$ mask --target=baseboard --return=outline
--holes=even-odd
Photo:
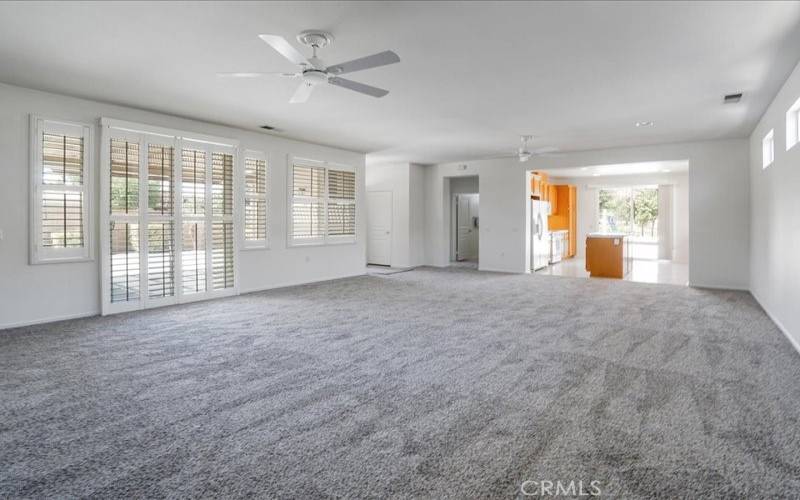
[[[733,291],[743,291],[748,292],[751,290],[745,286],[729,286],[711,285],[699,283],[692,282],[690,281],[688,286],[694,288],[702,288],[726,291],[724,290]]]
[[[94,311],[92,312],[88,312],[66,315],[50,317],[42,319],[38,319],[33,321],[26,321],[1,325],[0,326],[0,331],[8,329],[23,327],[55,322],[97,316],[101,315],[99,311]]]
[[[303,285],[310,284],[320,283],[353,277],[364,276],[368,274],[366,271],[355,274],[346,274],[327,277],[319,279],[291,281],[283,282],[264,287],[260,287],[249,289],[240,289],[240,294],[244,294],[255,293],[263,291],[278,289]]]
[[[773,322],[785,336],[789,341],[796,351],[800,354],[800,344],[789,332],[784,326],[779,319],[773,315],[754,291],[750,290],[750,293],[759,305]]]

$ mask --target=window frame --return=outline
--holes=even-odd
[[[262,250],[270,248],[271,237],[270,224],[271,219],[270,215],[271,211],[271,182],[272,178],[270,164],[270,160],[265,152],[251,149],[245,149],[241,155],[239,162],[242,170],[239,178],[243,179],[240,185],[242,205],[239,211],[241,218],[239,222],[240,232],[240,250]],[[248,199],[254,199],[264,201],[266,214],[264,225],[264,239],[250,240],[246,239],[246,207]],[[265,165],[264,179],[265,187],[265,192],[262,194],[248,194],[247,189],[247,167],[246,163],[248,159],[254,159],[258,161],[264,161]]]
[[[767,168],[774,163],[775,157],[775,146],[774,129],[770,129],[767,133],[762,140],[762,170]]]
[[[800,142],[800,99],[799,97],[786,113],[786,151],[790,150]]]
[[[101,283],[101,315],[158,307],[176,303],[188,303],[238,294],[240,285],[239,266],[239,242],[235,235],[237,230],[240,196],[236,188],[238,181],[239,142],[235,140],[102,117],[100,121],[100,145],[99,172],[101,189],[99,219],[102,230],[100,237]],[[148,256],[147,225],[161,217],[149,214],[147,199],[147,178],[148,146],[151,142],[159,145],[169,143],[174,149],[172,208],[174,261],[173,266],[173,294],[165,297],[149,297],[149,285],[140,285],[139,299],[129,301],[111,302],[110,269],[111,249],[107,231],[112,220],[126,218],[139,223],[139,275],[140,283],[148,283]],[[112,137],[134,140],[140,144],[139,173],[139,210],[136,215],[112,215],[110,209],[111,196],[109,187],[111,182],[110,161],[110,141]],[[198,293],[188,294],[183,292],[183,247],[181,234],[183,223],[197,220],[204,223],[204,241],[205,291]],[[182,157],[184,149],[202,150],[205,154],[204,169],[204,210],[202,215],[184,217],[182,195],[183,190]],[[213,284],[213,256],[212,233],[214,222],[232,222],[234,231],[232,240],[233,264],[233,286],[214,289]],[[231,192],[232,200],[232,214],[214,214],[212,206],[212,153],[231,155],[233,160]]]
[[[93,218],[94,188],[93,170],[94,160],[94,140],[95,128],[93,124],[52,118],[31,114],[29,118],[29,170],[30,174],[29,197],[29,261],[31,265],[62,263],[89,262],[94,260],[94,223]],[[41,230],[42,204],[42,194],[44,190],[52,190],[68,192],[80,192],[83,198],[82,205],[83,246],[78,248],[46,248],[42,246]],[[79,129],[83,142],[82,183],[80,187],[75,186],[49,185],[43,184],[42,179],[43,144],[41,135],[46,131],[73,136]]]
[[[350,165],[336,163],[293,156],[289,156],[287,162],[287,221],[286,242],[287,248],[352,244],[357,243],[359,238],[358,221],[358,207],[361,202],[361,194],[359,186],[357,169]],[[328,187],[328,170],[351,172],[355,175],[355,191],[352,203],[355,207],[355,226],[353,235],[330,236],[328,226],[328,207],[331,200]],[[293,236],[293,209],[295,199],[321,200],[323,208],[322,213],[322,235],[316,238],[297,241]],[[311,197],[295,196],[293,186],[295,166],[318,168],[324,169],[323,182],[323,194],[319,197]],[[341,199],[336,199],[335,203],[342,203]]]

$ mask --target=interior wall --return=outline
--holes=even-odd
[[[751,191],[750,232],[750,285],[752,293],[774,320],[794,342],[796,348],[800,350],[800,260],[800,195],[800,143],[786,151],[786,112],[800,97],[800,63],[794,70],[765,113],[749,139],[750,153],[749,169]],[[774,129],[774,162],[766,169],[762,169],[762,139],[770,129]]]
[[[578,234],[577,257],[585,258],[585,241],[587,234],[598,230],[598,199],[597,188],[601,186],[630,186],[653,185],[673,185],[672,218],[671,224],[672,238],[672,260],[679,263],[688,263],[689,247],[689,174],[684,172],[588,177],[557,177],[557,170],[548,171],[551,177],[550,184],[571,184],[577,186],[577,203],[578,213],[577,218]]]
[[[688,197],[690,285],[738,289],[747,289],[749,277],[749,202],[748,141],[744,139],[723,140],[609,149],[568,153],[555,157],[538,157],[524,163],[511,159],[471,161],[440,164],[426,167],[426,207],[427,211],[426,244],[426,263],[444,267],[448,262],[448,226],[444,219],[445,209],[442,198],[449,195],[443,184],[446,177],[480,175],[481,215],[480,249],[481,253],[480,269],[522,273],[528,270],[529,252],[526,240],[527,228],[526,207],[526,170],[545,170],[592,165],[682,159],[688,159],[690,164]]]
[[[364,154],[285,139],[275,136],[125,107],[0,84],[0,149],[3,153],[3,181],[0,185],[0,229],[4,233],[0,243],[0,328],[45,321],[98,314],[100,310],[100,263],[99,238],[94,238],[94,260],[89,262],[28,265],[29,161],[29,114],[34,113],[44,117],[97,124],[98,118],[107,117],[239,140],[242,148],[264,151],[269,155],[270,180],[269,249],[240,251],[236,256],[239,261],[238,288],[242,292],[363,274],[365,259],[365,203],[359,203],[357,210],[357,242],[353,244],[288,248],[286,240],[287,214],[287,161],[290,154],[356,166],[358,200],[364,200]],[[99,127],[96,126],[93,229],[96,237],[99,233]]]
[[[410,254],[411,239],[410,228],[410,168],[408,163],[368,165],[365,172],[365,184],[367,192],[388,191],[392,193],[392,227],[390,265],[394,267],[407,267],[411,259]]]

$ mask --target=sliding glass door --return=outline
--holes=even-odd
[[[600,232],[609,233],[621,233],[629,236],[631,252],[634,258],[648,259],[658,259],[659,192],[657,186],[626,186],[624,187],[608,187],[600,188],[598,194],[599,202],[597,227]]]
[[[104,151],[106,220],[103,250],[103,314],[152,307],[234,293],[235,288],[234,243],[234,167],[235,151],[234,147],[161,135],[154,135],[109,128],[104,133]]]

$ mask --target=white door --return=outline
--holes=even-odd
[[[457,240],[456,252],[457,260],[461,261],[466,260],[476,260],[478,256],[479,228],[479,194],[460,194],[456,196],[457,230]]]
[[[392,193],[388,191],[367,192],[367,216],[368,226],[367,259],[367,264],[390,265],[391,261],[392,203]]]

